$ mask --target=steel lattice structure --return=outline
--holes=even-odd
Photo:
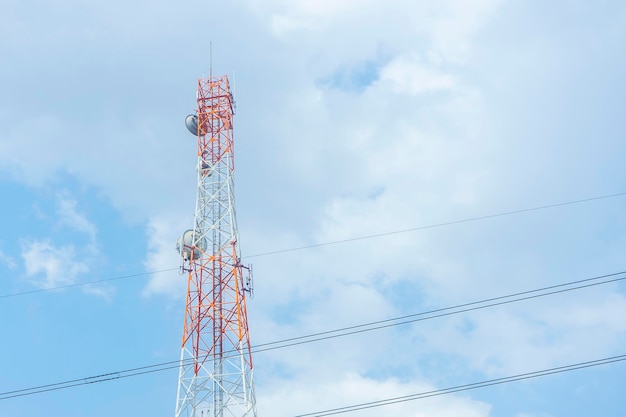
[[[243,266],[240,261],[234,199],[234,167],[233,126],[234,104],[227,76],[198,79],[197,113],[186,118],[186,126],[197,135],[198,144],[197,191],[194,228],[185,232],[178,240],[177,247],[182,259],[182,270],[188,273],[188,283],[176,409],[175,416],[212,417],[256,417],[256,411],[253,378],[253,369],[245,298],[251,291],[250,269]]]

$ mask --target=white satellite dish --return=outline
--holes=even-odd
[[[198,116],[195,114],[191,114],[193,115],[188,115],[185,119],[185,124],[187,128],[193,135],[197,136],[198,134]]]
[[[191,229],[186,231],[177,239],[176,246],[176,250],[180,253],[184,260],[188,260],[191,259],[192,252],[193,250],[193,259],[199,259],[202,257],[202,253],[206,251],[207,245],[206,239],[202,238],[199,232],[195,232]]]

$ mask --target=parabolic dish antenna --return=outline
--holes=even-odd
[[[193,259],[199,259],[202,257],[202,253],[206,251],[207,244],[206,239],[200,237],[200,233],[192,230],[187,230],[177,239],[176,246],[177,250],[185,260],[191,259],[192,253],[193,250]]]
[[[198,118],[196,114],[194,114],[186,116],[185,120],[185,124],[187,128],[194,136],[198,136]]]

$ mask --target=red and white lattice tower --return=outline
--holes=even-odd
[[[227,76],[211,77],[198,80],[197,111],[186,118],[187,128],[198,137],[197,191],[194,228],[185,232],[177,241],[177,248],[181,256],[182,271],[188,273],[188,281],[177,400],[175,416],[212,417],[256,417],[256,411],[253,378],[253,368],[245,298],[252,292],[250,268],[243,267],[240,261],[234,199],[234,168],[233,125],[234,103]]]

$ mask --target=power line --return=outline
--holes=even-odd
[[[0,393],[0,400],[4,400],[19,397],[37,394],[91,384],[120,379],[157,372],[173,369],[178,369],[180,365],[180,361],[176,360],[159,364],[151,365],[114,372],[83,378],[76,379],[62,382],[43,385],[39,386]]]
[[[334,338],[346,336],[386,328],[453,315],[522,301],[539,298],[610,283],[626,280],[626,276],[597,282],[590,282],[626,274],[626,271],[614,273],[527,291],[457,305],[403,316],[336,329],[257,345],[252,349],[254,353]],[[586,283],[587,284],[576,286],[572,285]],[[274,347],[266,346],[281,345]]]
[[[46,292],[70,288],[88,285],[92,284],[96,284],[125,279],[137,277],[178,270],[180,268],[168,268],[170,269],[165,269],[146,272],[133,274],[114,277],[105,279],[83,282],[70,284],[48,288],[44,288],[9,294],[0,295],[0,299],[20,296],[32,294],[37,293]]]
[[[516,375],[455,386],[447,388],[419,393],[398,397],[390,398],[364,403],[341,407],[310,413],[296,415],[295,417],[321,417],[351,412],[405,402],[470,390],[535,378],[587,368],[609,364],[626,360],[626,355],[621,355],[601,359],[583,362]]]
[[[389,327],[402,325],[419,321],[423,321],[466,312],[532,299],[625,280],[626,276],[617,278],[613,277],[626,274],[625,271],[589,278],[532,290],[481,300],[414,314],[316,333],[257,345],[252,348],[252,353],[256,353],[278,349],[371,331]],[[156,364],[61,382],[43,385],[0,393],[0,400],[36,394],[51,391],[125,378],[178,368],[181,363],[180,359]],[[224,358],[230,357],[234,352],[224,352]]]
[[[244,259],[259,257],[320,247],[392,235],[447,226],[464,223],[512,215],[558,207],[577,204],[622,196],[626,195],[626,192],[612,194],[546,205],[539,206],[469,218],[423,226],[406,229],[356,237],[291,248],[271,251],[242,257]],[[48,288],[39,289],[9,294],[0,295],[0,299],[26,295],[57,290],[124,279],[178,270],[179,268],[164,269],[122,276],[99,280],[83,282]]]
[[[368,239],[410,232],[464,223],[506,216],[541,210],[582,203],[626,195],[626,192],[594,197],[546,205],[539,206],[492,214],[446,222],[394,231],[380,233],[378,234],[367,235],[339,240],[320,243],[298,247],[272,251],[243,257],[248,258],[265,256],[295,251],[319,247],[332,245]]]

